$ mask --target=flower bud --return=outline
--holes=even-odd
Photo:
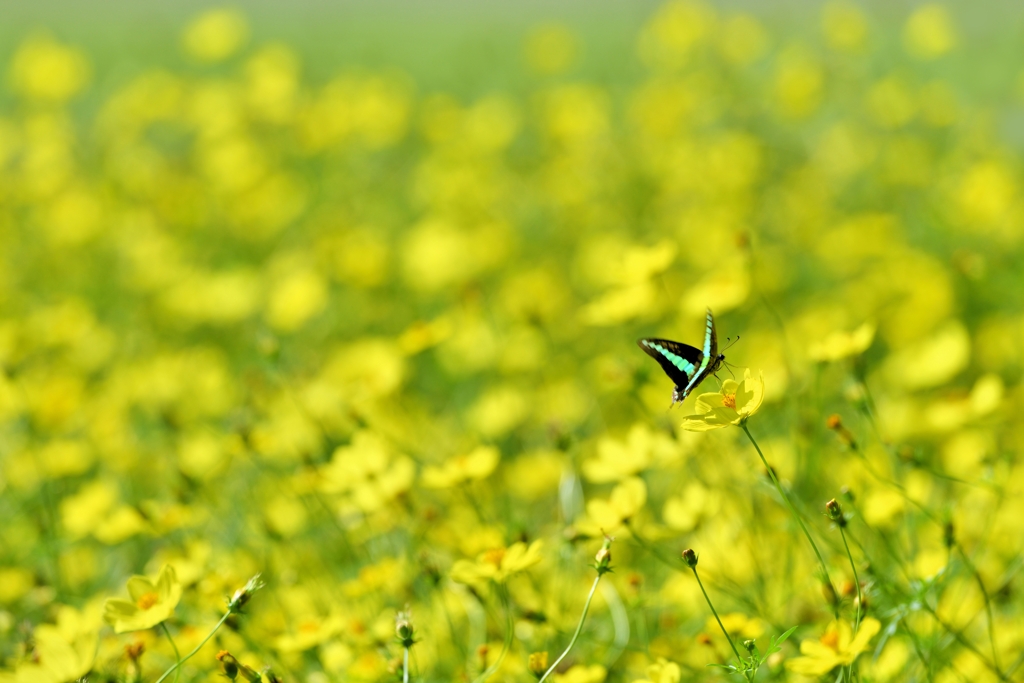
[[[408,648],[415,644],[414,629],[411,620],[411,613],[408,608],[406,610],[398,612],[395,617],[396,631],[396,636],[399,642],[404,648]]]
[[[220,663],[225,676],[231,680],[236,680],[240,673],[244,679],[250,683],[262,683],[262,679],[260,673],[240,662],[226,650],[222,650],[215,656]]]
[[[857,445],[853,435],[844,425],[841,418],[838,414],[833,414],[826,419],[826,426],[837,434],[851,449],[856,450]]]
[[[223,673],[229,679],[233,681],[237,679],[239,669],[237,660],[227,650],[222,650],[216,655],[216,659],[220,662]]]
[[[837,523],[840,527],[844,527],[846,524],[846,520],[843,514],[840,504],[833,498],[826,503],[825,508],[827,517],[831,520]]]
[[[952,521],[947,521],[944,526],[943,531],[943,536],[945,547],[948,549],[952,548],[956,543],[955,532],[955,528]]]
[[[543,677],[548,668],[548,651],[543,651],[541,652],[535,652],[530,654],[528,660],[528,666],[529,670],[538,680]]]
[[[612,571],[610,564],[612,559],[612,555],[610,551],[610,547],[613,539],[606,535],[602,546],[595,556],[595,562],[594,567],[601,575]]]
[[[126,675],[126,680],[132,683],[141,683],[142,679],[142,668],[140,662],[141,657],[145,650],[145,644],[140,641],[125,646],[125,655],[128,661]]]
[[[698,557],[694,550],[687,548],[682,553],[682,558],[684,562],[689,568],[694,569],[697,565],[698,561]]]
[[[482,668],[485,669],[487,668],[487,664],[489,652],[489,646],[485,643],[478,646],[476,653]]]
[[[743,641],[743,645],[746,650],[751,654],[755,652],[756,648],[756,643],[754,639],[748,639]]]
[[[257,573],[241,588],[235,592],[229,601],[228,607],[230,611],[236,613],[241,611],[251,598],[252,594],[261,588],[265,585],[260,579],[260,574]]]

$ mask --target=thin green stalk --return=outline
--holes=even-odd
[[[839,528],[843,542],[851,567],[853,573],[857,596],[857,604],[855,612],[855,623],[854,634],[859,633],[859,626],[861,618],[861,613],[864,607],[859,578],[853,558],[845,534],[845,519],[841,519],[839,524]],[[852,663],[847,666],[847,676],[849,680],[853,680],[853,665]]]
[[[180,665],[181,661],[181,657],[178,649],[170,633],[165,621],[161,622],[161,626],[166,636],[172,647],[178,664]],[[175,671],[175,683],[179,680],[180,668],[176,668]]]
[[[983,595],[986,612],[989,638],[992,651],[993,662],[998,669],[1000,667],[994,635],[994,618],[991,603],[990,595],[986,589],[980,574],[965,552],[963,548],[959,543],[955,543],[956,548],[960,553],[976,581]]]
[[[653,545],[645,540],[627,520],[626,525],[629,529],[633,538],[641,548],[648,552],[659,561],[667,567],[674,570],[679,570],[678,561],[672,561],[667,558]],[[719,584],[719,590],[727,594],[734,599],[748,606],[751,610],[756,612],[761,608],[752,600],[736,590],[731,590],[726,586]],[[779,625],[769,620],[772,626],[779,627]]]
[[[403,683],[409,683],[409,648],[405,646],[404,650],[403,663]]]
[[[980,661],[1002,681],[1010,683],[1010,678],[993,662],[988,659],[975,644],[966,638],[963,633],[947,622],[940,617],[936,610],[931,607],[925,600],[921,600],[921,605],[933,618],[941,626],[958,642],[977,656]]]
[[[853,560],[851,551],[846,538],[844,525],[840,525],[839,528],[846,552],[851,565],[856,587],[858,605],[855,614],[855,626],[854,633],[856,634],[859,629],[859,625],[863,608],[863,599],[858,575],[854,560]]]
[[[973,652],[986,667],[995,674],[1002,681],[1008,682],[1010,674],[1003,672],[994,661],[990,661],[984,654],[957,629],[943,620],[932,607],[928,604],[927,600],[922,600],[920,603],[924,610],[930,614],[943,629],[964,647]],[[904,574],[909,578],[906,567],[902,565],[902,561],[899,555],[890,545],[888,539],[884,533],[868,524],[862,515],[858,515],[864,525],[869,529],[875,531],[882,540],[889,554],[899,563]]]
[[[838,619],[839,615],[838,606],[838,595],[832,582],[826,565],[820,552],[802,518],[783,489],[773,470],[768,464],[759,446],[744,422],[740,422],[740,426],[754,447],[778,491],[802,530],[816,556],[825,580],[828,584],[831,591],[834,616]]]
[[[678,568],[677,562],[674,562],[661,553],[657,547],[647,542],[637,531],[632,525],[629,520],[625,520],[625,525],[630,531],[634,540],[645,550],[651,554],[666,566],[674,569]]]
[[[585,602],[580,619],[574,634],[568,646],[547,670],[537,683],[542,683],[554,672],[557,667],[568,654],[575,644],[582,630],[591,602],[601,578],[602,574],[599,572],[593,583]]]
[[[741,666],[743,665],[743,659],[724,626],[721,621],[700,579],[695,566],[691,568],[705,599],[724,635],[729,643],[731,648],[736,656],[738,661]]]
[[[482,672],[472,683],[482,683],[488,679],[500,666],[508,652],[511,646],[514,633],[514,627],[507,589],[503,584],[498,584],[498,593],[505,611],[507,623],[506,626],[506,632],[502,650],[495,662]]]
[[[213,636],[225,622],[233,612],[230,608],[202,641],[202,642],[183,658],[179,658],[179,661],[162,674],[156,683],[162,683],[172,672],[176,672],[183,664],[197,653]]]

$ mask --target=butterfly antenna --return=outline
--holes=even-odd
[[[740,336],[738,334],[735,338],[727,337],[728,344],[722,349],[723,353],[726,349],[727,350],[740,340]]]
[[[733,368],[740,367],[730,363],[724,359],[722,361],[722,365],[725,366],[735,380],[736,374],[733,372]]]

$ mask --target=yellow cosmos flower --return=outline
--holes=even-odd
[[[834,622],[819,640],[807,639],[801,643],[800,650],[803,656],[794,658],[786,663],[787,668],[796,673],[809,676],[821,676],[839,666],[852,664],[860,654],[867,650],[871,639],[879,632],[882,624],[877,620],[868,616],[860,625],[858,632],[854,638],[850,625],[844,621]]]
[[[869,348],[875,337],[876,327],[873,323],[865,323],[856,329],[850,332],[837,331],[832,333],[821,341],[810,346],[808,354],[812,360],[827,362],[840,360],[847,357],[859,355]]]
[[[146,576],[133,576],[128,581],[127,586],[131,601],[119,599],[108,599],[104,606],[104,620],[112,626],[116,633],[122,633],[148,629],[168,619],[172,614],[181,597],[182,587],[172,566],[164,565],[155,583]]]
[[[606,534],[620,535],[628,533],[627,525],[643,508],[647,499],[647,488],[643,480],[637,477],[630,477],[622,482],[613,489],[608,499],[591,499],[586,506],[586,515],[575,524],[577,531],[587,536],[596,538]]]
[[[633,683],[679,683],[681,676],[681,670],[678,664],[668,661],[660,657],[657,663],[649,665],[646,670],[647,678],[635,681]]]
[[[92,670],[99,644],[99,626],[93,618],[91,608],[81,612],[63,605],[58,612],[57,625],[43,624],[37,627],[32,635],[35,645],[32,660],[18,664],[13,673],[0,672],[0,683],[65,683],[69,681],[76,681],[85,676]]]
[[[605,667],[596,664],[594,665],[576,664],[562,674],[555,674],[552,678],[553,683],[603,683],[607,677],[607,671]]]
[[[441,465],[425,467],[422,476],[422,483],[429,488],[449,488],[475,480],[482,480],[488,477],[496,468],[500,460],[500,452],[494,446],[481,446],[476,448],[468,454],[453,457]]]
[[[761,372],[756,379],[752,377],[750,371],[746,370],[742,381],[738,383],[734,380],[728,379],[724,381],[720,392],[703,394],[698,397],[696,403],[697,414],[684,417],[681,427],[686,431],[706,431],[723,427],[742,424],[760,408],[764,398],[764,381]]]
[[[540,562],[542,542],[538,540],[528,546],[523,542],[516,543],[507,548],[496,548],[480,554],[476,561],[460,560],[453,565],[450,575],[455,582],[470,584],[480,584],[489,580],[503,584],[508,578],[529,568]]]

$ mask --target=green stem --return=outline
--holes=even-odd
[[[582,630],[591,602],[601,578],[602,574],[599,572],[593,583],[585,602],[577,627],[571,640],[566,648],[539,680],[538,683],[543,683],[555,670],[562,661],[569,653],[575,644]]]
[[[993,662],[986,657],[977,646],[965,637],[963,633],[941,618],[935,609],[933,609],[926,601],[922,599],[921,604],[926,611],[956,640],[964,647],[977,655],[978,659],[1002,681],[1006,683],[1011,683],[1008,675],[1003,673],[1001,669]]]
[[[177,665],[180,665],[181,661],[181,657],[178,649],[170,633],[165,621],[161,622],[161,626],[166,636],[172,647],[177,661]],[[180,668],[175,668],[175,683],[178,681],[180,673]]]
[[[859,579],[855,564],[845,534],[845,520],[841,519],[839,526],[840,532],[853,574],[857,595],[857,604],[855,612],[855,623],[854,634],[858,633],[861,617],[861,613],[864,607]],[[849,680],[853,680],[853,666],[852,662],[847,668],[847,676]]]
[[[506,632],[502,650],[495,662],[490,666],[475,679],[472,683],[482,683],[488,679],[501,665],[511,646],[514,633],[514,627],[507,589],[503,584],[498,584],[498,593],[504,608],[506,616]]]
[[[694,565],[691,569],[705,598],[705,599],[724,635],[729,643],[741,666],[743,665],[743,659],[724,626],[721,621],[704,587]]]
[[[409,683],[409,648],[405,646],[404,650],[403,663],[403,683]]]
[[[179,661],[166,671],[157,679],[156,683],[161,683],[173,672],[177,671],[183,664],[197,653],[213,636],[225,622],[233,612],[229,609],[203,640],[202,642],[183,658],[179,658]]]
[[[625,520],[623,524],[628,528],[637,544],[652,555],[666,566],[673,569],[678,569],[678,563],[671,560],[661,553],[659,549],[646,541],[637,531],[632,525],[629,520]]]
[[[956,546],[976,581],[983,595],[986,611],[989,639],[992,652],[993,662],[998,669],[1000,665],[998,657],[994,634],[994,618],[992,609],[990,596],[984,585],[981,575],[973,564],[960,544],[956,542]]]
[[[759,446],[744,422],[740,422],[740,426],[754,447],[780,495],[799,525],[817,557],[823,576],[831,591],[834,616],[838,619],[839,615],[838,606],[838,595],[832,582],[826,565],[820,552],[802,518],[783,489],[773,470],[768,464]]]
[[[858,575],[854,560],[853,560],[851,551],[846,538],[844,524],[839,527],[841,535],[851,567],[855,581],[858,603],[855,615],[855,625],[854,634],[858,631],[861,618],[861,614],[864,607],[860,584]]]
[[[927,600],[922,600],[921,605],[948,634],[957,642],[976,654],[988,670],[992,672],[1001,681],[1010,682],[1010,675],[1003,672],[973,643],[960,632],[953,628],[952,624],[947,624],[929,604]],[[906,568],[902,563],[899,555],[889,542],[884,532],[880,529],[874,528],[865,521],[863,515],[858,515],[864,526],[876,532],[883,541],[887,550],[900,566],[904,574],[908,576]]]

